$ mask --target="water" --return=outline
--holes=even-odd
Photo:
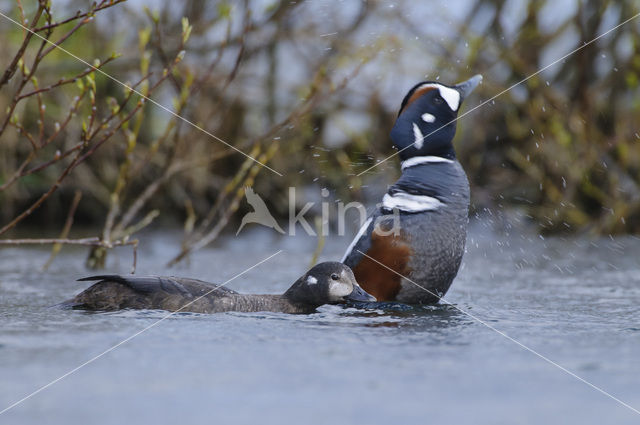
[[[165,320],[0,416],[1,424],[235,423],[376,423],[571,424],[640,424],[640,416],[451,306],[441,305],[414,311],[363,311],[328,305],[311,315],[225,313],[212,315],[178,314]],[[640,410],[640,239],[632,237],[609,239],[543,239],[524,233],[496,234],[476,225],[472,228],[462,270],[446,298],[451,303]],[[81,267],[85,250],[66,249],[47,274],[37,271],[48,255],[37,249],[3,249],[0,254],[0,410],[164,317],[165,313],[156,311],[90,313],[49,308],[87,286],[73,280],[88,273]],[[279,239],[270,233],[248,232],[241,238],[226,240],[193,256],[190,264],[169,270],[162,268],[176,243],[173,234],[148,234],[140,256],[139,273],[171,273],[223,281],[283,248],[284,252],[228,285],[243,292],[283,292],[307,267],[315,242],[305,237]],[[130,265],[129,251],[123,248],[110,257],[110,271],[126,272]],[[337,259],[349,241],[328,239],[323,259]]]

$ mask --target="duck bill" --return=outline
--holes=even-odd
[[[483,78],[482,75],[477,74],[469,79],[454,86],[455,89],[459,92],[461,96],[461,100],[465,98],[481,83]]]
[[[354,285],[353,292],[344,299],[348,301],[373,302],[377,299],[365,291],[358,285]]]

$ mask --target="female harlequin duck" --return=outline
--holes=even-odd
[[[225,287],[194,279],[171,277],[141,277],[112,275],[96,276],[79,279],[81,281],[99,281],[72,299],[65,302],[61,306],[79,309],[110,311],[125,309],[158,309],[172,311],[184,311],[202,313],[211,313],[231,311],[246,312],[267,311],[289,313],[311,313],[324,304],[333,304],[349,301],[375,301],[374,297],[363,291],[356,281],[350,268],[339,262],[325,262],[315,266],[302,276],[283,295],[265,295],[241,294]]]
[[[446,293],[458,271],[465,247],[469,202],[469,186],[465,172],[456,158],[452,142],[456,128],[455,120],[463,99],[483,80],[479,74],[464,82],[453,86],[432,82],[422,82],[413,87],[404,98],[391,137],[401,159],[402,176],[384,195],[382,202],[364,224],[345,253],[342,262],[352,268],[357,280],[362,287],[380,301],[398,301],[406,303],[435,303]]]

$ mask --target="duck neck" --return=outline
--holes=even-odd
[[[251,294],[244,297],[244,301],[248,303],[252,311],[267,311],[298,314],[302,314],[311,313],[315,310],[317,306],[301,302],[297,302],[289,297],[288,297],[286,293],[281,295],[267,294]]]
[[[320,305],[302,302],[290,299],[282,295],[281,297],[284,303],[288,306],[289,310],[287,312],[291,313],[306,314],[312,313],[316,311],[316,310]]]
[[[309,295],[309,291],[299,288],[298,281],[284,293],[280,296],[282,300],[290,305],[294,309],[300,310],[299,312],[303,313],[312,312],[321,305]]]
[[[396,207],[402,211],[411,212],[434,211],[444,207],[451,202],[467,199],[469,190],[467,178],[458,161],[440,156],[416,156],[402,162],[402,175],[389,189],[383,200],[383,207],[389,211]]]
[[[441,157],[426,156],[422,157],[413,157],[402,162],[402,175],[394,185],[389,188],[389,195],[393,195],[400,192],[404,192],[413,195],[423,195],[433,197],[444,202],[446,197],[451,191],[451,186],[456,184],[457,170],[457,161]]]

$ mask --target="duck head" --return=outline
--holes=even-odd
[[[292,302],[306,304],[312,306],[319,306],[325,304],[334,304],[349,301],[376,301],[375,297],[367,293],[359,286],[351,269],[347,266],[339,262],[324,262],[316,265],[301,277],[285,292],[284,296]]]
[[[418,156],[437,156],[449,159],[455,159],[455,154],[452,143],[456,128],[455,120],[462,102],[482,80],[482,75],[476,75],[468,80],[452,86],[448,86],[437,82],[427,81],[417,84],[408,92],[403,101],[395,124],[391,132],[391,137],[395,148],[399,150],[399,154],[402,160]]]

